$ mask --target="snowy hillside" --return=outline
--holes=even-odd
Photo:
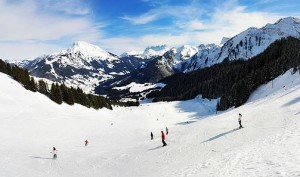
[[[226,42],[220,47],[214,47],[210,50],[207,50],[203,53],[201,49],[197,54],[197,56],[186,62],[185,65],[184,71],[193,71],[193,70],[213,65],[213,64],[220,63],[226,59],[230,60],[241,59],[248,59],[257,55],[261,53],[272,43],[276,40],[286,37],[291,36],[296,38],[300,38],[300,19],[291,17],[287,17],[279,20],[274,24],[268,24],[261,28],[254,28],[252,27],[244,31],[230,39],[223,39],[222,42]]]
[[[129,177],[145,177],[160,176],[164,177],[199,176],[241,177],[254,176],[300,176],[300,122],[299,100],[300,90],[300,78],[299,73],[292,75],[288,71],[286,74],[278,78],[271,82],[259,88],[245,105],[226,112],[215,114],[216,100],[207,101],[199,97],[189,101],[179,102],[167,102],[147,104],[138,107],[106,109],[99,110],[89,109],[79,105],[70,106],[65,104],[58,105],[51,101],[43,95],[25,90],[22,86],[11,79],[6,75],[0,73],[1,84],[0,89],[0,138],[2,143],[0,147],[0,176],[11,177],[41,177],[83,176],[90,177],[98,176]],[[160,133],[165,127],[169,127],[169,133],[166,138],[167,146],[161,147]],[[242,123],[245,128],[237,130],[238,125],[237,121],[238,113],[242,113]],[[54,161],[50,152],[54,145],[58,151],[58,158]],[[85,139],[89,139],[89,145],[85,148],[84,143]],[[154,133],[154,140],[150,140],[150,131]]]

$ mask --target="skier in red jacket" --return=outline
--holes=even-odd
[[[161,131],[161,135],[163,146],[166,146],[167,145],[165,141],[165,135],[163,131]]]

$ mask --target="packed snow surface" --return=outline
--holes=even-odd
[[[181,177],[218,176],[222,177],[269,176],[300,176],[300,77],[299,73],[292,75],[288,71],[286,74],[273,81],[273,88],[271,82],[258,89],[244,106],[216,114],[214,107],[218,100],[208,100],[198,97],[192,100],[181,102],[168,102],[144,104],[138,107],[121,108],[116,106],[113,111],[105,109],[97,110],[89,109],[79,105],[70,106],[65,104],[61,105],[56,104],[43,95],[25,90],[22,86],[4,74],[0,73],[1,84],[0,89],[0,137],[1,141],[0,152],[0,176],[7,177],[83,177],[111,176],[116,177]],[[170,132],[166,137],[167,147],[162,147],[160,136],[160,131],[165,130],[167,126]],[[242,119],[243,129],[238,130],[238,112],[243,115]],[[58,151],[58,158],[53,161],[51,152],[54,145]],[[150,140],[150,131],[154,133],[154,140]],[[87,138],[90,144],[85,148],[84,142]]]

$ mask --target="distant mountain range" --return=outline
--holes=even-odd
[[[149,47],[142,51],[136,51],[126,52],[119,56],[106,51],[97,46],[84,42],[79,41],[74,43],[72,47],[61,52],[38,57],[32,60],[26,60],[16,63],[20,66],[28,69],[31,75],[40,78],[44,78],[58,82],[63,82],[67,85],[76,87],[79,86],[87,92],[93,92],[98,85],[98,90],[102,90],[103,87],[112,87],[112,85],[123,85],[134,81],[138,83],[156,82],[175,73],[189,72],[214,65],[218,63],[240,59],[247,60],[261,53],[272,43],[276,40],[290,36],[300,39],[300,21],[298,18],[288,17],[279,20],[273,24],[268,24],[261,28],[250,28],[231,38],[223,38],[220,45],[212,44],[194,46],[186,45],[176,48],[169,48],[165,45]]]

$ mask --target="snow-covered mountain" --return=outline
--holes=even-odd
[[[213,65],[214,64],[219,63],[225,60],[248,59],[257,55],[261,53],[272,43],[276,40],[286,37],[290,36],[298,38],[300,37],[300,19],[291,17],[279,19],[275,24],[268,24],[261,28],[254,28],[252,27],[244,31],[228,40],[224,38],[223,42],[226,41],[222,46],[204,47],[204,50],[199,50],[195,57],[190,60],[185,62],[184,67],[185,65],[184,71],[186,72]]]
[[[155,57],[151,60],[134,71],[124,76],[117,77],[114,79],[109,80],[100,84],[95,88],[95,92],[98,94],[103,94],[107,95],[106,91],[115,87],[121,87],[133,82],[140,83],[155,83],[160,80],[166,77],[173,75],[175,72],[173,65],[175,63],[170,59],[174,59],[174,57],[170,56],[168,52],[163,55],[164,56],[159,56]]]
[[[150,59],[159,56],[163,56],[166,52],[170,52],[174,54],[176,60],[176,64],[182,61],[189,59],[198,52],[198,48],[195,46],[188,45],[184,45],[180,47],[176,48],[177,47],[169,48],[165,45],[160,45],[162,46],[154,46],[148,47],[143,51],[132,51],[123,53],[121,56],[122,57],[134,56],[137,57],[144,59]]]
[[[144,52],[144,55],[152,57],[153,56],[161,56],[170,49],[165,45],[161,45],[159,46],[155,46],[147,47]]]
[[[231,39],[227,37],[223,37],[220,43],[220,45],[226,44],[225,43],[229,40]]]
[[[118,60],[117,56],[107,52],[99,47],[86,42],[80,41],[76,41],[75,43],[74,41],[73,47],[68,49],[67,50],[66,52],[64,51],[60,53],[71,53],[81,55],[85,58],[86,61],[96,60],[100,61],[101,60],[111,61],[114,60]]]
[[[160,45],[158,46],[151,46],[144,49],[146,50],[142,51],[134,51],[126,52],[122,54],[121,53],[121,57],[129,57],[131,56],[143,59],[150,59],[154,57],[161,56],[166,52],[170,50],[166,45]]]
[[[181,72],[181,67],[182,69],[181,63],[192,58],[199,50],[199,48],[195,46],[187,45],[183,45],[183,46],[176,48],[174,47],[169,50],[165,52],[161,55],[159,55],[163,57],[160,57],[162,58],[156,57],[159,58],[160,62],[159,62],[162,67],[168,67],[170,71],[173,70],[172,72]],[[148,67],[149,66],[144,66],[144,68]],[[165,62],[162,62],[163,61]]]
[[[263,52],[270,44],[279,39],[290,36],[300,38],[300,19],[292,17],[287,17],[279,20],[273,24],[268,24],[261,28],[250,28],[231,38],[223,38],[220,45],[212,44],[202,44],[197,47],[192,46],[188,45],[184,45],[178,48],[172,48],[165,52],[164,56],[167,61],[169,61],[165,63],[167,64],[177,72],[188,72],[196,70],[200,68],[208,67],[221,62],[225,60],[248,59],[253,57]]]
[[[130,57],[121,58],[118,56],[108,52],[104,50],[97,46],[82,41],[78,41],[73,43],[72,47],[68,49],[54,54],[41,56],[33,60],[25,60],[18,64],[21,66],[28,69],[31,75],[41,78],[45,78],[50,80],[59,82],[63,82],[67,85],[75,87],[79,86],[87,92],[91,92],[94,88],[97,85],[101,82],[119,75],[123,75],[127,74],[138,67],[142,64],[138,58]]]
[[[145,58],[143,54],[144,54],[144,51],[130,51],[128,52],[123,52],[125,53],[121,54],[121,57],[131,57],[132,56],[137,57],[143,59]]]
[[[199,48],[198,48],[194,46],[188,45],[184,45],[176,49],[172,49],[175,50],[176,55],[175,56],[178,61],[183,61],[189,59],[193,56],[198,52]]]
[[[143,65],[135,71],[131,73],[124,79],[122,78],[123,82],[128,83],[129,80],[133,82],[141,83],[145,83],[149,82],[154,83],[160,80],[177,72],[181,72],[181,63],[191,58],[192,57],[198,52],[199,48],[194,46],[187,45],[183,45],[183,46],[177,48],[173,48],[165,52],[165,48],[163,52],[160,50],[161,54],[155,57],[153,56],[150,61]],[[164,47],[160,46],[155,49],[159,49],[164,48]],[[148,48],[147,51],[151,50],[153,50]]]

